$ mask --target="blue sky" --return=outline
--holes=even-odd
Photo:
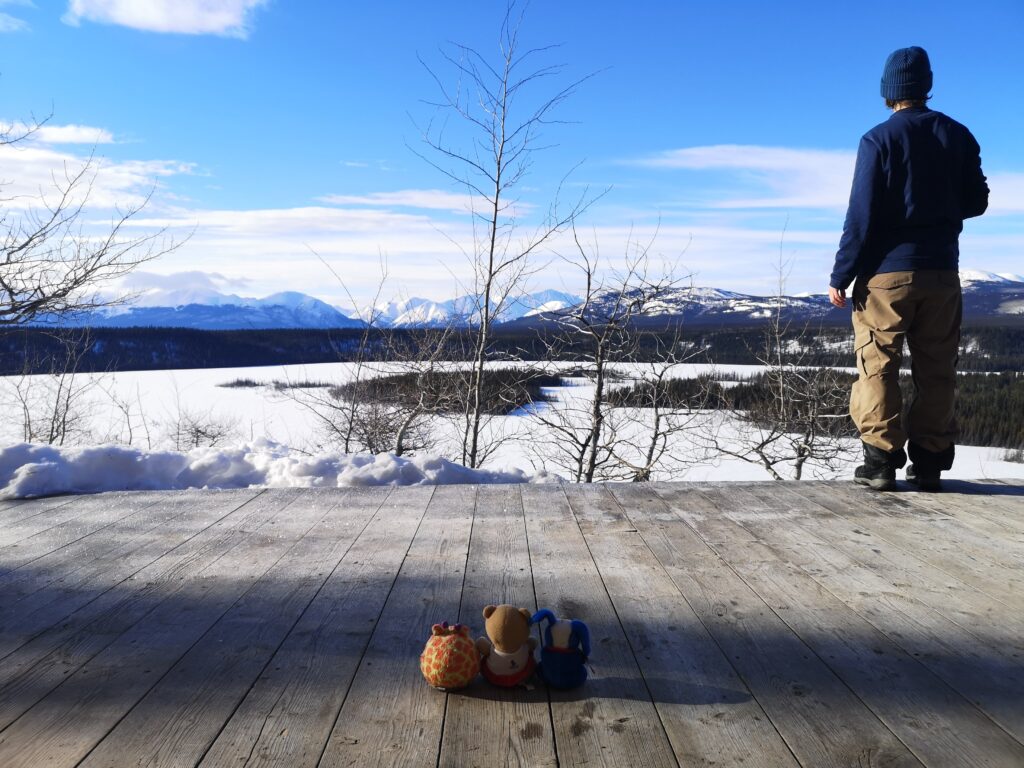
[[[446,76],[439,51],[452,41],[494,53],[504,2],[344,2],[255,0],[0,0],[0,121],[11,123],[54,112],[46,130],[0,156],[3,197],[19,196],[12,207],[28,207],[52,172],[96,152],[99,168],[89,208],[89,225],[100,227],[113,204],[130,204],[155,185],[155,192],[138,224],[193,235],[181,249],[148,267],[139,284],[205,284],[249,296],[295,289],[344,304],[344,292],[310,248],[328,261],[360,302],[374,291],[379,253],[387,256],[390,294],[448,298],[463,289],[471,274],[459,249],[471,242],[463,192],[415,155],[437,91],[420,58]],[[961,266],[1000,272],[1024,272],[1024,107],[1018,93],[1024,66],[1024,2],[950,2],[598,2],[533,0],[521,29],[526,46],[559,45],[537,62],[565,64],[560,84],[592,75],[557,112],[566,123],[550,127],[518,194],[524,226],[548,206],[563,175],[574,167],[562,195],[609,189],[579,222],[610,269],[619,263],[631,237],[645,242],[657,231],[652,251],[694,273],[696,283],[755,293],[773,292],[780,253],[789,265],[787,291],[824,291],[841,227],[858,137],[888,115],[877,92],[883,61],[893,48],[920,44],[930,52],[935,76],[932,106],[967,124],[978,138],[993,194],[990,214],[966,224]],[[534,286],[576,289],[576,276],[555,258],[566,242],[555,241]]]

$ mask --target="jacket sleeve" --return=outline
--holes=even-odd
[[[968,150],[965,156],[963,200],[962,210],[964,219],[979,216],[985,212],[988,206],[989,188],[981,167],[980,148],[974,137],[968,131],[967,138]]]
[[[853,282],[863,261],[874,229],[884,187],[879,147],[865,136],[861,141],[858,149],[850,199],[843,231],[830,280],[830,287],[845,289]]]

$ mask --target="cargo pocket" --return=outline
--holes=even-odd
[[[914,272],[910,271],[900,271],[902,272],[883,273],[872,276],[866,282],[866,286],[869,291],[873,289],[878,290],[891,290],[908,286],[914,284]]]
[[[868,338],[867,342],[856,349],[856,355],[859,374],[865,377],[869,377],[878,376],[881,371],[882,358],[876,343],[873,333],[869,332]]]

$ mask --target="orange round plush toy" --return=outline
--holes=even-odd
[[[468,627],[460,624],[452,626],[446,623],[433,625],[432,633],[420,658],[420,668],[429,685],[442,690],[453,690],[467,686],[479,672],[479,656]]]

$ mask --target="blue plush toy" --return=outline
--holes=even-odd
[[[577,687],[583,684],[587,677],[586,663],[590,653],[590,643],[589,630],[584,622],[577,620],[559,620],[551,610],[543,609],[533,615],[531,623],[547,622],[547,626],[542,629],[541,663],[538,672],[551,687],[564,689]]]

